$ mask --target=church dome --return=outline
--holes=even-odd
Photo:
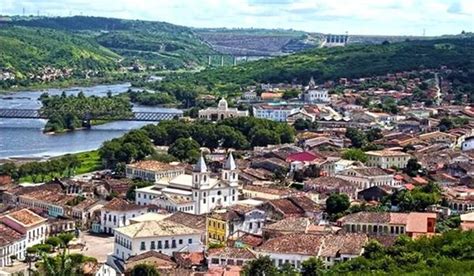
[[[223,98],[219,101],[218,106],[218,108],[221,109],[226,109],[228,108],[228,104],[226,100]]]

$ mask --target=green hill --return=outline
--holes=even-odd
[[[0,69],[6,69],[15,73],[18,79],[25,79],[28,73],[38,74],[46,67],[51,67],[59,69],[69,68],[75,69],[75,74],[82,70],[93,70],[104,71],[117,69],[117,60],[121,57],[113,52],[101,46],[91,39],[72,35],[68,33],[61,31],[49,29],[13,26],[0,27]]]
[[[163,22],[157,22],[96,17],[76,16],[72,17],[38,18],[31,20],[20,20],[14,21],[15,25],[53,29],[65,31],[71,34],[92,39],[101,45],[110,49],[123,57],[122,65],[130,65],[137,61],[141,64],[153,65],[159,68],[169,69],[188,68],[204,64],[207,60],[209,54],[215,54],[208,44],[204,42],[189,28],[175,25]]]
[[[423,68],[437,68],[443,65],[454,68],[458,67],[473,68],[474,58],[474,37],[401,42],[385,45],[352,45],[344,47],[326,48],[320,48],[286,56],[246,63],[238,66],[204,70],[198,73],[179,76],[174,79],[169,79],[170,83],[178,81],[182,83],[190,82],[207,86],[215,86],[225,83],[232,83],[240,85],[246,85],[254,83],[263,83],[294,82],[305,83],[313,76],[317,82],[337,79],[343,77],[351,78],[380,75],[393,72]]]

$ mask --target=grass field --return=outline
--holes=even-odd
[[[102,163],[99,154],[98,150],[93,151],[83,152],[71,154],[77,156],[79,160],[81,165],[75,170],[75,175],[83,174],[103,169]],[[33,181],[32,176],[28,176],[20,178],[19,183],[32,183]],[[49,175],[45,175],[44,178],[39,177],[35,180],[39,181],[41,179],[46,182],[51,180],[58,175],[53,176]],[[66,176],[65,172],[62,176]],[[57,156],[59,157],[54,158],[61,158],[61,156]]]

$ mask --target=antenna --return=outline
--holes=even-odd
[[[22,9],[23,16],[25,16],[25,11],[26,13],[24,6]]]

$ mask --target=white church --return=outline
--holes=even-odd
[[[203,156],[201,156],[193,168],[192,174],[183,174],[170,178],[163,178],[157,181],[155,185],[138,189],[136,191],[135,202],[140,205],[147,205],[152,204],[172,212],[180,211],[193,214],[202,214],[207,213],[216,208],[224,208],[235,204],[238,200],[238,171],[232,153],[230,153],[223,167],[220,178],[211,178]]]

